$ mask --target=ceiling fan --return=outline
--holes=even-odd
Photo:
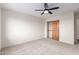
[[[39,9],[34,10],[37,11],[44,11],[40,14],[43,15],[45,13],[54,14],[50,11],[53,10],[59,9],[59,7],[57,7],[49,8],[47,3],[44,3],[44,9],[43,10]]]

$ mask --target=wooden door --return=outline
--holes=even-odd
[[[59,21],[57,20],[58,21],[53,21],[52,24],[52,39],[57,40],[59,40]]]

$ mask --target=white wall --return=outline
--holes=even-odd
[[[54,20],[59,20],[61,22],[59,23],[60,25],[59,26],[60,26],[59,32],[60,34],[59,34],[60,36],[59,36],[59,39],[61,42],[69,43],[69,44],[74,44],[74,12],[72,11],[65,12],[61,14],[53,15],[52,17],[46,20],[46,23],[47,21],[54,21]],[[45,30],[46,31],[45,33],[45,38],[48,35],[46,34],[47,31]],[[47,25],[47,24],[45,23]],[[45,26],[46,27],[46,26]],[[46,28],[45,28],[46,29]]]
[[[0,51],[1,49],[1,7],[0,9]]]
[[[3,27],[2,25],[3,28],[2,33],[3,31],[2,38],[2,48],[5,47],[11,46],[14,45],[19,44],[30,41],[39,39],[44,38],[44,20],[40,18],[33,16],[25,14],[15,12],[8,10],[3,9],[2,11],[4,12],[2,12],[3,16],[2,14],[3,18],[2,16],[3,20],[2,22],[3,24],[2,23]]]

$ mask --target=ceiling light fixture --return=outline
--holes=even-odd
[[[47,9],[45,12],[44,10],[44,13],[48,13]]]

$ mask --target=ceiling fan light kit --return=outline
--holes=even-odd
[[[44,13],[48,13],[48,11],[44,11]]]
[[[60,8],[58,7],[49,8],[47,3],[44,3],[44,9],[43,10],[39,9],[35,10],[36,11],[44,11],[40,14],[42,15],[46,13],[53,14],[51,11],[51,10],[55,10]]]

